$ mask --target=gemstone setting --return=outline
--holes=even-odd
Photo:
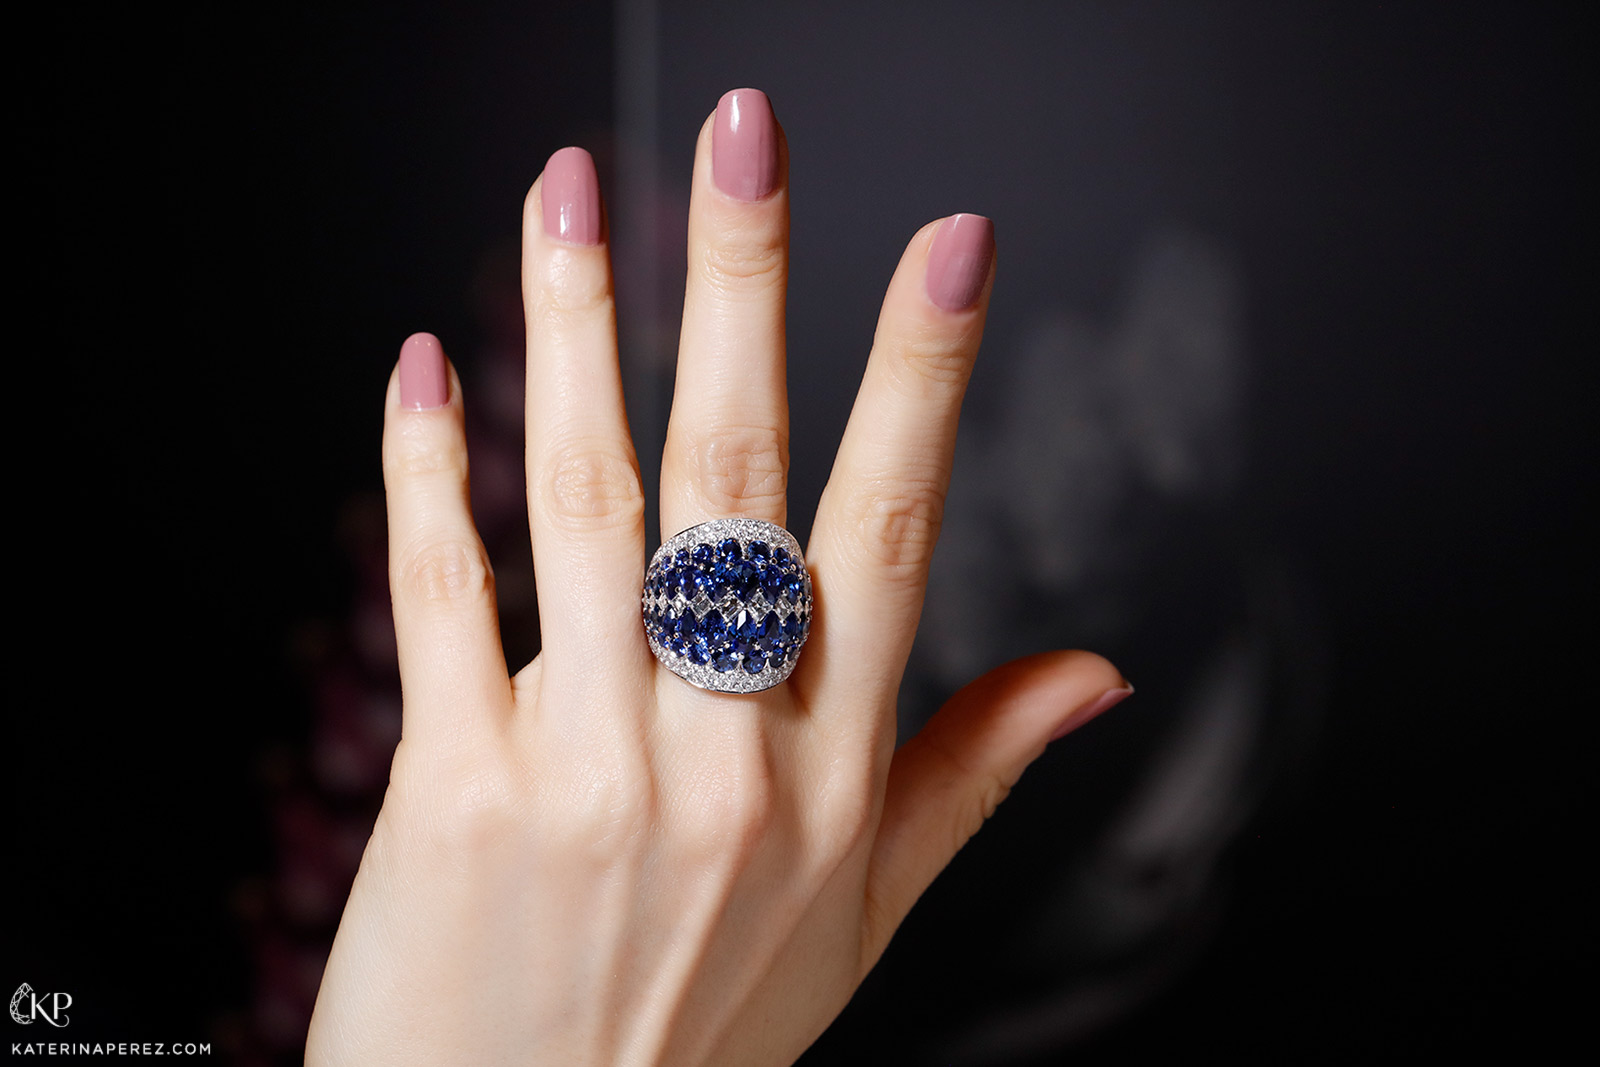
[[[698,687],[721,692],[754,692],[773,687],[788,677],[809,634],[812,612],[812,584],[797,541],[783,528],[755,519],[720,519],[698,525],[669,538],[654,555],[647,570],[642,597],[643,626],[653,653],[669,669]]]

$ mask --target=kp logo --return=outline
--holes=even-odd
[[[10,1002],[10,1012],[14,1021],[27,1026],[40,1019],[58,1028],[66,1026],[71,1021],[65,1013],[72,1003],[72,995],[63,993],[39,994],[34,992],[31,986],[25,982],[17,989]]]

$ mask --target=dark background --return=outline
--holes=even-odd
[[[1247,808],[1177,962],[1069,1043],[1077,1062],[1126,1062],[1193,1049],[1274,1061],[1539,1044],[1572,1025],[1593,925],[1578,910],[1590,778],[1580,758],[1594,699],[1570,678],[1592,662],[1593,340],[1593,113],[1578,62],[1595,54],[1571,7],[1518,5],[1002,5],[998,15],[935,5],[797,10],[683,5],[290,5],[50,16],[19,30],[14,68],[12,433],[13,694],[8,735],[10,925],[0,980],[75,995],[74,1039],[211,1040],[241,1063],[281,1058],[328,931],[327,902],[291,905],[294,839],[370,822],[371,791],[328,789],[315,748],[330,676],[383,695],[359,638],[369,600],[382,388],[401,339],[417,328],[439,333],[470,381],[494,381],[523,193],[551,151],[573,142],[593,148],[615,210],[638,175],[640,114],[654,135],[659,259],[618,265],[635,416],[647,464],[660,438],[662,351],[670,357],[688,150],[721,90],[751,83],[771,92],[796,162],[791,377],[796,407],[796,516],[814,504],[889,269],[917,224],[957,209],[994,214],[1003,258],[992,321],[1059,288],[1089,318],[1114,309],[1127,257],[1153,225],[1205,233],[1241,289],[1240,475],[1208,516],[1290,562],[1317,724]],[[960,933],[961,899],[933,892],[875,976],[817,1053],[818,1062],[884,1061],[981,1001],[1007,963]],[[1146,700],[1183,639],[1153,631],[1110,649]],[[1215,561],[1200,550],[1161,556],[1175,586],[1203,588]],[[1002,369],[974,381],[976,417],[1004,405]],[[1069,247],[1039,247],[1032,204],[1073,236]],[[993,1062],[1055,1063],[1067,1041]],[[832,353],[828,330],[855,331],[858,350]],[[942,984],[916,983],[912,961],[936,961]],[[875,283],[862,287],[827,266],[844,259]]]

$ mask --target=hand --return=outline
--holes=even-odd
[[[388,388],[384,447],[393,597],[404,697],[404,724],[387,794],[342,920],[309,1031],[308,1064],[789,1064],[839,1013],[919,894],[990,814],[1045,744],[1131,692],[1112,665],[1088,653],[1051,653],[1008,664],[962,689],[914,740],[894,752],[896,694],[914,634],[949,476],[959,405],[980,341],[994,270],[989,220],[962,214],[928,224],[913,237],[889,286],[865,376],[806,550],[817,598],[812,635],[790,680],[758,695],[700,691],[656,663],[643,636],[639,606],[646,545],[643,493],[623,410],[603,209],[590,156],[574,147],[556,152],[525,200],[523,270],[527,325],[527,486],[543,649],[530,665],[508,679],[497,630],[492,573],[469,516],[460,383],[433,337],[409,338]],[[663,537],[714,517],[747,516],[784,524],[788,436],[783,325],[788,232],[786,143],[761,92],[728,93],[699,133],[689,226],[689,268],[676,389],[660,481]]]

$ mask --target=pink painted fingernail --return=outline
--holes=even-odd
[[[746,88],[729,91],[719,101],[713,126],[712,167],[715,184],[725,193],[745,201],[758,201],[772,193],[778,183],[778,154],[777,127],[768,96],[759,90]]]
[[[929,254],[926,272],[926,290],[933,303],[947,311],[962,311],[971,308],[977,301],[987,280],[994,255],[993,221],[983,216],[970,214],[957,214],[944,220],[934,238]]]
[[[444,407],[449,401],[449,379],[445,356],[439,341],[434,335],[426,332],[413,334],[403,344],[399,359],[400,402],[401,406],[415,411]]]
[[[592,246],[601,242],[603,218],[598,180],[592,156],[582,148],[568,147],[559,150],[551,156],[544,171],[541,195],[542,210],[545,232],[551,237],[567,243]]]
[[[1112,708],[1132,694],[1134,690],[1130,684],[1125,686],[1108,690],[1099,696],[1096,700],[1073,711],[1058,728],[1049,740],[1054,741],[1062,737]]]

